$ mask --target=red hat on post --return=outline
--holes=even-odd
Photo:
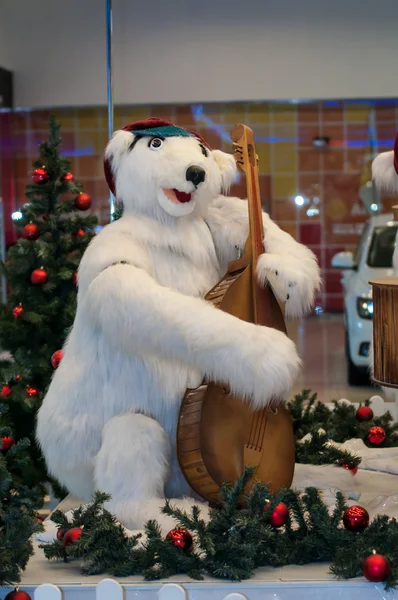
[[[210,150],[211,149],[208,143],[197,133],[177,126],[167,120],[161,118],[153,117],[147,119],[131,123],[123,127],[121,131],[131,132],[143,137],[160,137],[164,138],[169,137],[195,137]],[[111,191],[115,196],[115,183],[114,176],[110,160],[105,155],[104,162],[104,169],[105,177]],[[116,131],[114,135],[119,134]]]
[[[373,161],[372,166],[372,177],[377,187],[391,193],[398,193],[398,134],[397,132],[393,150],[379,154]]]

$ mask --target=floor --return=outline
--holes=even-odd
[[[310,318],[289,327],[289,335],[296,342],[299,353],[303,361],[303,368],[301,377],[297,384],[295,391],[299,391],[304,388],[317,392],[319,400],[324,402],[344,398],[356,402],[365,400],[376,393],[381,395],[380,391],[374,388],[366,388],[350,387],[347,383],[347,369],[345,356],[344,339],[345,332],[342,315],[318,315]]]

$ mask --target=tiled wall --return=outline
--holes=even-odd
[[[180,125],[195,129],[203,135],[212,147],[230,151],[229,129],[237,122],[243,122],[254,128],[259,159],[262,196],[264,205],[281,227],[290,233],[298,240],[310,246],[318,256],[324,275],[324,287],[317,304],[325,311],[338,311],[342,309],[342,296],[339,273],[332,270],[330,264],[332,256],[340,250],[354,248],[367,215],[358,196],[360,185],[369,177],[369,163],[372,151],[369,133],[376,151],[391,149],[398,123],[398,103],[361,103],[325,102],[310,104],[223,104],[211,105],[138,107],[117,107],[115,111],[115,129],[129,122],[151,116],[163,116]],[[61,121],[64,143],[64,153],[70,157],[74,174],[84,185],[87,192],[92,195],[94,208],[104,225],[109,219],[109,197],[102,170],[102,153],[107,141],[107,116],[105,108],[91,109],[57,110],[56,114]],[[39,142],[46,136],[49,113],[42,111],[15,112],[12,122],[16,185],[17,205],[24,203],[24,189]],[[319,150],[313,146],[313,136],[329,136],[330,142],[328,150]],[[232,191],[244,196],[244,180]],[[385,199],[384,208],[389,211],[393,199]],[[295,201],[296,196],[303,196],[304,204],[300,207]]]

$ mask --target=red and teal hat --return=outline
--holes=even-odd
[[[195,137],[202,142],[210,151],[211,149],[208,143],[198,133],[180,127],[175,125],[169,121],[161,118],[153,117],[147,119],[131,123],[123,127],[121,131],[126,131],[136,133],[141,136],[156,137],[160,137],[164,138],[169,137]],[[104,169],[105,177],[112,194],[115,194],[115,183],[110,161],[105,158],[104,161]]]

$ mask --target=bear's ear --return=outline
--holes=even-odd
[[[134,139],[134,135],[132,132],[121,130],[119,130],[114,133],[105,150],[105,159],[111,163],[113,171],[116,171],[121,157],[124,153],[126,153],[129,147],[132,143]]]
[[[223,152],[219,150],[213,150],[212,154],[221,173],[222,179],[222,187],[224,192],[228,192],[230,187],[234,183],[237,173],[237,166],[233,155]]]
[[[388,151],[380,154],[373,160],[372,167],[372,178],[378,188],[391,193],[397,193],[398,189],[398,175],[395,166],[394,155],[394,151]]]

